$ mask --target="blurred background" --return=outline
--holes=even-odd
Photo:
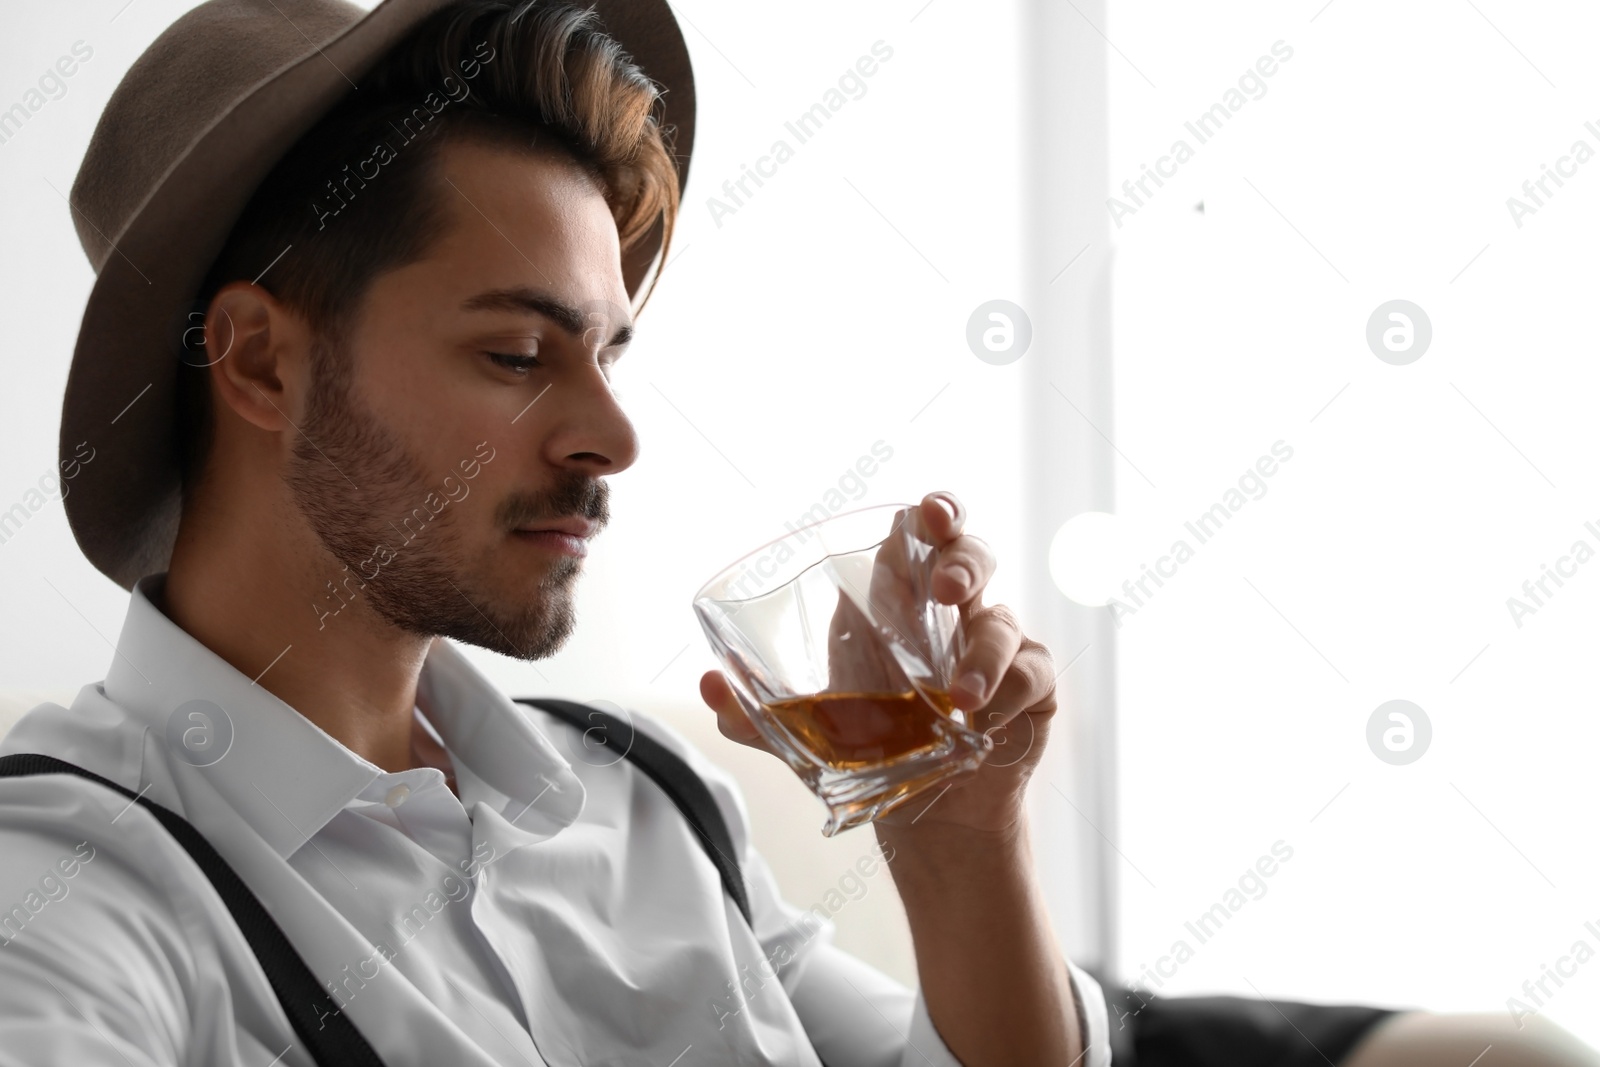
[[[802,6],[675,2],[696,65],[701,117],[678,239],[616,382],[644,443],[640,462],[613,481],[613,521],[593,548],[580,590],[578,631],[556,658],[532,664],[467,652],[507,693],[608,701],[671,721],[742,778],[761,847],[797,905],[816,903],[872,845],[865,830],[821,839],[822,805],[768,758],[721,739],[696,687],[714,661],[690,610],[691,595],[719,567],[812,514],[955,491],[1001,562],[985,601],[1009,603],[1056,657],[1063,708],[1030,798],[1034,844],[1063,946],[1078,959],[1154,989],[1498,1012],[1582,941],[1600,951],[1600,860],[1594,848],[1596,721],[1592,663],[1600,605],[1600,496],[1593,477],[1592,241],[1600,195],[1600,86],[1585,47],[1599,28],[1593,7],[1567,2],[1322,0],[1194,5],[1128,0],[830,0]],[[121,75],[187,0],[8,5],[0,38],[0,112],[22,102],[27,120],[0,128],[0,307],[9,343],[0,424],[0,694],[9,715],[104,677],[128,598],[78,553],[59,501],[33,491],[55,467],[61,395],[91,275],[64,200],[100,110]],[[880,877],[834,916],[841,941],[909,984],[915,971],[893,889]],[[1580,965],[1538,1010],[1600,1045],[1600,960]],[[820,102],[830,116],[803,141],[787,126]],[[41,84],[60,56],[76,57],[76,73]]]

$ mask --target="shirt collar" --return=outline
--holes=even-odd
[[[288,858],[386,771],[354,752],[188,634],[157,607],[167,574],[147,575],[135,584],[111,667],[102,686],[106,696],[151,730],[172,763],[192,766],[281,857]],[[524,708],[504,696],[446,640],[433,641],[418,680],[418,701],[453,762],[463,803],[485,802],[511,823],[557,830],[575,820],[583,808],[584,788],[569,764],[536,727]]]
[[[516,828],[552,830],[572,823],[582,811],[586,790],[568,761],[557,752],[548,738],[535,726],[528,709],[500,693],[447,639],[435,639],[418,678],[418,701],[428,724],[450,754],[463,804],[486,803]]]

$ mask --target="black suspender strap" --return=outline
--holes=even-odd
[[[23,753],[0,757],[0,778],[49,774],[74,774],[105,786],[133,800],[153,814],[207,875],[256,955],[295,1032],[319,1065],[360,1065],[364,1067],[383,1067],[382,1060],[315,978],[311,970],[258,899],[207,840],[184,817],[109,780],[70,763],[41,754]]]
[[[694,829],[703,850],[718,871],[726,892],[752,927],[752,915],[736,849],[722,814],[704,781],[680,757],[624,719],[585,704],[556,698],[519,698],[515,701],[545,710],[583,733],[584,743],[610,748],[629,760],[660,787]]]

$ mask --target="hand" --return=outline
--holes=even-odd
[[[979,768],[920,794],[874,823],[881,833],[922,833],[956,829],[1010,835],[1021,825],[1025,785],[1042,756],[1050,721],[1056,709],[1054,663],[1047,647],[1024,636],[1013,612],[1003,605],[982,606],[982,594],[997,565],[988,544],[963,532],[965,510],[951,493],[930,493],[920,503],[921,516],[935,546],[934,596],[939,602],[956,605],[966,636],[966,650],[956,668],[952,695],[957,707],[967,712],[970,726],[989,735],[996,746]],[[749,719],[722,672],[713,670],[701,677],[701,697],[717,713],[719,730],[732,741],[772,751]],[[964,682],[973,673],[984,681],[974,689]]]

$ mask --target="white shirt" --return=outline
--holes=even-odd
[[[853,1067],[961,1067],[935,1031],[920,995],[832,944],[833,922],[783,901],[771,870],[751,845],[745,803],[731,778],[660,721],[633,713],[634,724],[684,758],[707,781],[742,856],[755,931],[728,897],[686,820],[653,782],[607,749],[587,749],[572,726],[504,697],[448,641],[435,642],[420,673],[417,715],[450,754],[460,799],[433,766],[387,773],[349,749],[191,637],[158,608],[164,573],[137,583],[107,678],[83,687],[70,708],[48,703],[32,709],[0,743],[0,754],[36,752],[71,761],[184,816],[209,840],[263,903],[310,968],[386,1063],[482,1067],[518,1065],[758,1065]],[[101,786],[72,776],[0,779],[0,1065],[307,1067],[311,1064],[248,945],[206,877],[149,811]],[[1088,1067],[1109,1064],[1105,1002],[1092,978],[1068,963],[1087,1017]]]

